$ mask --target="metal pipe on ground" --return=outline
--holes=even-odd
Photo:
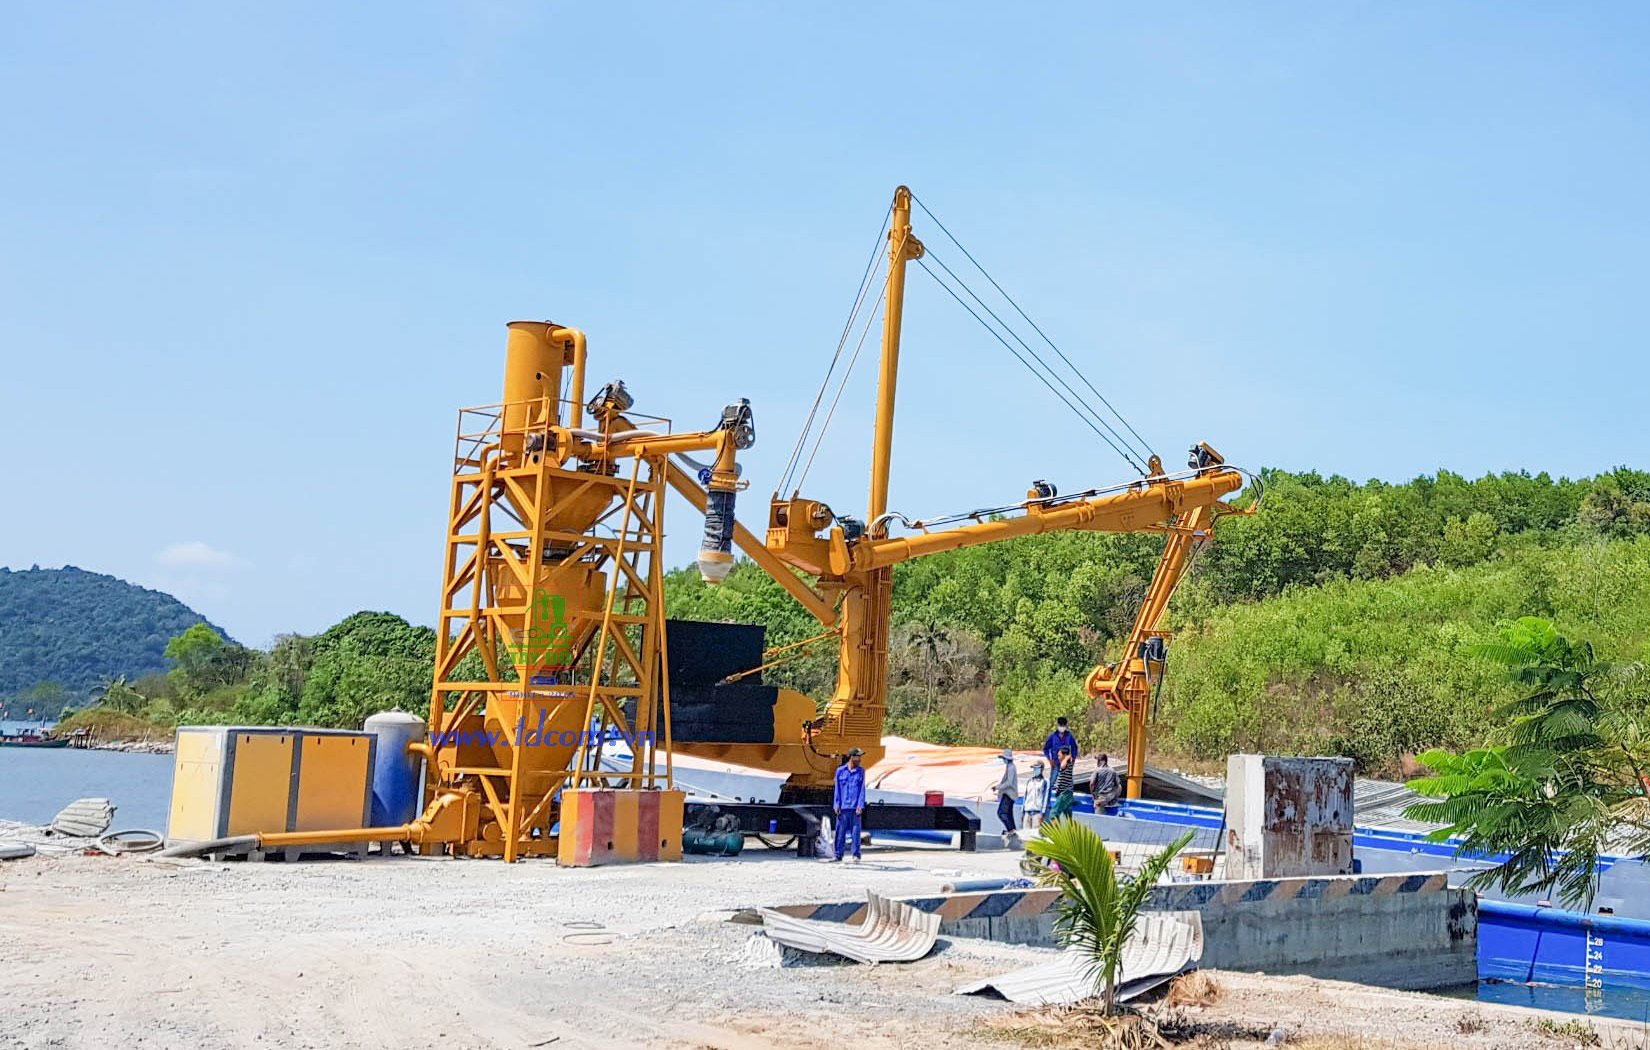
[[[425,828],[417,823],[388,827],[320,830],[300,832],[262,833],[226,837],[202,842],[182,843],[160,851],[158,857],[187,857],[246,849],[260,849],[353,842],[405,840],[418,838]]]

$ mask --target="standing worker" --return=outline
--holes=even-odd
[[[1074,752],[1068,748],[1061,748],[1058,754],[1054,786],[1055,800],[1049,810],[1048,819],[1052,821],[1071,815],[1074,801]]]
[[[1057,771],[1059,767],[1057,757],[1061,748],[1068,748],[1073,756],[1079,753],[1076,740],[1069,729],[1067,717],[1059,717],[1056,721],[1056,728],[1046,739],[1042,749],[1043,754],[1053,768]]]
[[[1109,766],[1109,756],[1102,752],[1098,757],[1098,765],[1091,783],[1091,793],[1094,798],[1095,810],[1097,814],[1116,801],[1121,796],[1121,787],[1119,778],[1115,770]]]
[[[865,803],[864,770],[861,764],[863,751],[857,747],[850,750],[847,761],[836,771],[833,805],[835,817],[835,861],[842,862],[846,843],[851,842],[853,862],[858,863],[861,858],[861,821]]]
[[[1013,751],[1005,748],[1000,757],[1004,764],[1004,770],[994,789],[998,799],[998,815],[1004,829],[1005,845],[1016,832],[1014,814],[1015,803],[1018,797],[1018,784]]]
[[[1024,796],[1024,816],[1026,829],[1034,833],[1040,827],[1049,797],[1049,784],[1044,774],[1044,764],[1042,760],[1033,761],[1032,774],[1027,783]]]

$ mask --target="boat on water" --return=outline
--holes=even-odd
[[[27,736],[0,736],[0,747],[67,748],[71,742],[69,738],[54,738]]]
[[[0,717],[0,747],[29,747],[54,749],[74,746],[74,741],[86,739],[85,730],[78,730],[72,735],[54,736],[50,735],[57,725],[53,722],[42,720],[8,720]]]

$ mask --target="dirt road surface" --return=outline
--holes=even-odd
[[[550,863],[403,858],[293,863],[228,863],[43,855],[0,865],[0,967],[8,1003],[0,1015],[0,1048],[389,1048],[741,1050],[842,1047],[847,1031],[856,1050],[1012,1046],[981,1022],[1012,1009],[1005,1003],[949,994],[957,985],[1046,958],[1046,950],[968,940],[942,941],[933,955],[913,965],[751,967],[753,927],[726,922],[732,911],[752,906],[860,898],[867,888],[894,895],[935,892],[944,880],[1016,874],[1017,854],[873,849],[860,867],[831,865],[757,848],[736,859],[691,858],[682,863],[565,870]],[[1324,1006],[1351,994],[1304,978],[1233,977],[1230,1003],[1204,1008],[1203,1015],[1285,1026],[1294,1034],[1357,1032],[1410,1041],[1390,1045],[1557,1049],[1564,1044],[1537,1033],[1528,1017],[1497,1018],[1464,1035],[1455,1018],[1490,1013],[1476,1004],[1410,996],[1429,1010],[1425,1023],[1403,1024],[1391,997],[1339,1010]]]

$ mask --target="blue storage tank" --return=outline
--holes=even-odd
[[[417,817],[421,808],[421,755],[408,750],[408,744],[426,740],[426,723],[421,717],[402,711],[379,712],[365,720],[363,730],[377,737],[372,782],[370,825],[376,827],[397,826],[408,823]]]

